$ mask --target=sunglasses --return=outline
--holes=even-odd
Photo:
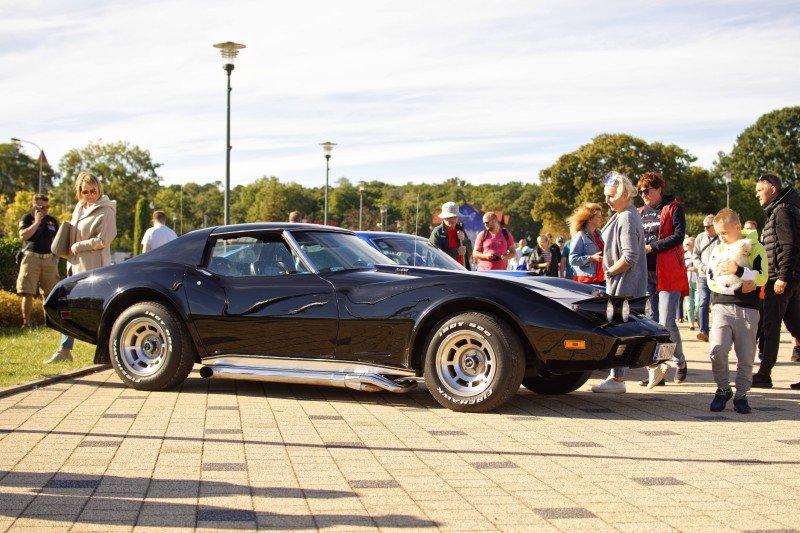
[[[638,192],[640,196],[644,196],[648,194],[653,189],[651,188],[646,188],[638,190]]]
[[[613,173],[610,173],[605,176],[603,181],[604,185],[615,186],[619,185],[619,178],[615,177]]]
[[[48,209],[51,207],[48,205],[42,205],[40,206],[36,206],[37,209],[46,210],[44,209]]]

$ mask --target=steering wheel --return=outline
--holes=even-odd
[[[220,275],[225,276],[230,276],[234,274],[234,268],[233,263],[229,260],[225,258],[221,257],[215,257],[211,259],[209,266],[209,270]]]

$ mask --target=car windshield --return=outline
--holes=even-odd
[[[369,246],[354,235],[331,232],[291,232],[301,249],[319,272],[331,272],[372,267],[377,264],[394,264],[391,260]]]
[[[430,244],[427,240],[416,238],[412,236],[373,237],[372,241],[383,254],[397,263],[403,265],[430,267],[451,270],[461,270],[465,269],[459,263],[437,248]]]

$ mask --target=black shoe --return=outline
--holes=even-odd
[[[793,349],[792,354],[790,358],[791,362],[800,362],[800,347],[796,345]]]
[[[800,390],[800,382],[789,385],[791,386],[789,387],[794,390]]]
[[[678,384],[685,381],[688,373],[688,366],[685,362],[683,367],[678,367],[675,374],[674,379],[674,383]]]
[[[730,387],[724,390],[718,388],[712,401],[710,405],[710,410],[713,412],[720,412],[724,410],[727,403],[732,397],[733,395],[731,388]],[[746,405],[746,399],[745,402]]]
[[[757,373],[753,375],[753,381],[751,387],[754,388],[772,388],[773,384],[770,376],[764,376]]]
[[[734,399],[733,402],[734,406],[734,410],[738,413],[743,414],[747,414],[751,413],[751,408],[745,395],[744,397]]]
[[[639,386],[647,387],[649,383],[649,379],[644,379],[639,382]],[[655,385],[658,386],[664,386],[666,385],[665,378],[663,378]]]

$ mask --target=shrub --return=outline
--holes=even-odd
[[[22,241],[16,237],[8,237],[4,238],[0,238],[0,290],[10,291],[13,292],[16,288],[16,280],[18,272],[18,268],[15,262],[15,254],[21,249]]]
[[[9,292],[4,290],[0,290],[0,327],[21,327],[22,323],[21,304],[21,297],[13,292]],[[31,318],[31,323],[35,325],[40,325],[44,324],[44,318],[41,298],[35,298],[33,305],[33,310]]]

